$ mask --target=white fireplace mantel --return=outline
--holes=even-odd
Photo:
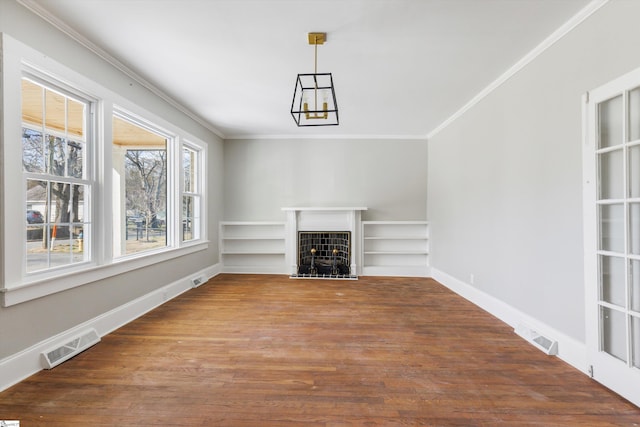
[[[298,231],[349,231],[351,235],[351,274],[357,276],[360,272],[358,267],[361,259],[360,237],[361,211],[367,211],[367,207],[283,207],[282,210],[286,212],[287,218],[285,229],[286,241],[285,257],[287,265],[291,266],[291,275],[297,274],[297,237]]]
[[[328,207],[283,207],[282,210],[285,211],[363,211],[369,209],[366,207]]]

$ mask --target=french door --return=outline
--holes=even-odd
[[[585,116],[584,176],[586,317],[587,321],[586,338],[589,369],[594,378],[640,407],[640,68],[590,92],[587,97]]]

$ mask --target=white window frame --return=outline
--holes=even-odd
[[[191,196],[199,199],[197,205],[199,209],[196,216],[194,212],[194,217],[199,218],[199,223],[193,225],[194,233],[198,236],[188,240],[184,240],[181,228],[177,229],[178,238],[184,246],[197,241],[205,234],[205,224],[206,226],[204,207],[206,175],[206,170],[204,163],[206,156],[206,145],[199,144],[188,140],[183,140],[179,147],[179,151],[180,159],[182,159],[183,150],[188,149],[196,153],[196,158],[195,165],[191,165],[197,169],[194,175],[194,183],[192,183],[193,192],[184,190],[184,166],[182,161],[180,161],[179,179],[180,195],[178,199],[178,209],[180,213],[180,228],[185,218],[183,217],[182,202],[184,196]]]
[[[172,244],[158,251],[143,252],[135,256],[114,258],[112,248],[112,169],[111,159],[112,139],[111,119],[115,110],[124,110],[158,126],[177,138],[172,148],[174,158],[179,158],[183,139],[193,145],[201,148],[201,184],[206,183],[206,172],[207,144],[167,121],[141,108],[131,101],[117,94],[5,34],[0,33],[2,59],[2,120],[4,125],[1,130],[0,140],[2,153],[2,196],[0,203],[0,293],[2,306],[9,306],[72,288],[199,251],[207,249],[209,244],[206,226],[206,193],[203,187],[201,206],[201,232],[200,239],[184,242],[176,235],[172,236]],[[94,154],[95,163],[90,166],[95,180],[91,202],[95,208],[92,212],[92,240],[102,242],[91,249],[91,261],[70,268],[31,277],[26,276],[24,265],[25,251],[16,249],[16,242],[24,242],[25,202],[26,195],[23,186],[11,186],[12,182],[22,175],[22,145],[12,142],[21,140],[22,121],[21,98],[21,81],[25,70],[39,74],[45,81],[50,79],[95,100],[95,114],[96,126]],[[177,184],[181,162],[173,161],[173,183],[170,196],[173,200],[173,234],[178,233],[182,206],[174,201],[181,200],[181,190]]]
[[[98,101],[90,95],[78,91],[61,82],[42,75],[37,71],[26,65],[23,69],[22,77],[53,92],[58,92],[64,96],[87,104],[88,109],[87,113],[89,117],[84,121],[87,126],[86,133],[86,142],[83,154],[85,158],[84,167],[84,178],[58,177],[48,173],[36,174],[23,171],[21,181],[23,186],[27,180],[44,180],[48,182],[61,181],[85,186],[90,189],[89,193],[84,195],[84,203],[88,204],[85,212],[87,216],[83,222],[89,225],[85,231],[89,231],[84,238],[84,261],[57,267],[52,267],[32,272],[26,272],[26,256],[22,260],[22,268],[27,280],[32,281],[42,277],[47,278],[59,271],[66,273],[83,269],[85,264],[92,262],[92,245],[93,239],[91,234],[92,224],[91,216],[94,209],[91,203],[96,199],[92,197],[92,192],[96,187],[96,183],[94,171],[95,167],[95,146],[96,140],[95,133],[96,125],[94,112]],[[23,236],[22,254],[26,253],[26,241]],[[35,130],[33,126],[22,123],[22,128],[26,127]],[[25,188],[22,186],[23,198],[25,197]],[[48,133],[47,129],[37,129],[44,132]],[[23,203],[23,212],[27,203]],[[49,134],[58,134],[58,132],[52,132]],[[22,162],[22,153],[19,160]]]
[[[177,240],[175,236],[177,232],[174,226],[174,217],[176,213],[176,195],[178,192],[176,188],[178,183],[173,165],[180,159],[176,157],[177,146],[179,146],[178,139],[178,135],[162,128],[153,122],[115,105],[110,123],[112,123],[113,118],[118,118],[164,138],[166,142],[167,164],[167,204],[166,208],[167,214],[166,222],[167,226],[166,235],[166,246],[160,248],[128,254],[117,254],[116,248],[113,248],[113,257],[115,262],[128,259],[141,257],[164,251],[171,248],[177,247]],[[114,230],[114,236],[123,230]],[[116,198],[115,187],[113,197]]]

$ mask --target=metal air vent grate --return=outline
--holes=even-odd
[[[73,357],[88,348],[92,346],[100,341],[100,337],[95,329],[90,329],[80,334],[62,344],[41,353],[42,364],[45,369],[50,369]]]

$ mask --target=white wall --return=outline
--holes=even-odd
[[[434,268],[469,285],[474,274],[474,287],[558,331],[583,343],[585,338],[582,219],[581,98],[585,92],[640,66],[640,28],[637,24],[640,8],[639,1],[615,0],[607,4],[492,93],[429,141],[429,194],[428,215],[431,233],[431,263]]]
[[[209,143],[209,167],[208,176],[209,216],[208,220],[209,236],[212,242],[206,250],[100,281],[38,299],[8,307],[0,307],[0,361],[35,344],[171,283],[215,264],[218,258],[217,241],[217,223],[221,219],[222,179],[222,142],[212,133],[172,107],[143,87],[41,20],[13,1],[0,0],[0,31],[24,43],[126,98],[146,110],[170,122]],[[0,182],[0,192],[5,186],[13,183]]]
[[[285,216],[280,208],[295,206],[364,206],[370,209],[362,214],[364,220],[426,220],[426,177],[427,147],[426,140],[332,139],[292,139],[288,140],[229,140],[225,142],[224,155],[224,219],[229,220],[284,220]]]

